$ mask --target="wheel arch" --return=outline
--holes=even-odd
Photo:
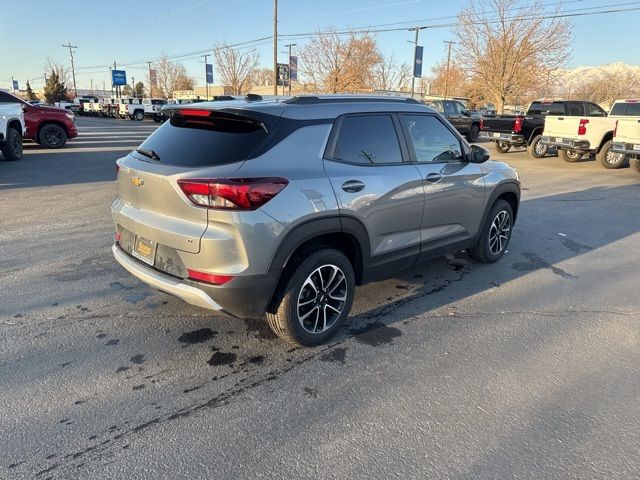
[[[36,134],[35,138],[38,139],[41,131],[45,126],[52,125],[52,124],[61,127],[65,132],[68,137],[69,135],[69,131],[64,122],[54,119],[50,119],[52,120],[47,119],[39,123],[36,130]]]
[[[23,136],[23,130],[22,125],[18,119],[14,118],[15,119],[10,120],[7,125],[7,130],[10,128],[14,128],[18,130],[21,136]]]
[[[488,201],[485,206],[483,217],[482,225],[486,224],[487,217],[491,209],[497,200],[504,200],[508,202],[512,208],[514,219],[514,224],[516,220],[519,208],[520,198],[520,187],[516,182],[508,181],[497,186],[493,191]]]
[[[543,127],[536,127],[538,128],[534,128],[531,133],[527,142],[527,145],[530,145],[533,140],[537,135],[541,135],[542,134],[544,130]]]
[[[600,153],[600,152],[604,146],[608,141],[613,140],[613,131],[608,131],[610,132],[606,132],[597,148],[596,153]]]

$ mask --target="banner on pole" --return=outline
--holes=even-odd
[[[150,80],[150,84],[152,87],[156,87],[157,85],[157,71],[154,69],[150,69],[149,72]]]
[[[421,77],[422,75],[423,52],[423,47],[421,46],[416,46],[415,48],[414,67],[413,76],[416,77]]]
[[[289,65],[285,64],[277,63],[277,85],[282,86],[282,85],[287,86],[289,83]]]
[[[13,89],[14,91],[18,91],[19,89],[19,85],[17,80],[13,80]]]
[[[213,84],[214,79],[213,74],[213,65],[211,64],[206,64],[206,82],[209,84]]]
[[[291,81],[297,81],[298,79],[297,72],[298,74],[298,57],[296,56],[292,56],[290,57],[289,70],[289,77]]]

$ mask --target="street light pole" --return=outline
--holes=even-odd
[[[273,34],[273,77],[274,85],[273,87],[274,95],[278,95],[277,88],[278,79],[277,64],[277,44],[278,32],[277,28],[278,16],[278,4],[277,0],[274,0]]]
[[[204,54],[203,57],[204,57],[205,69],[205,76],[206,92],[206,96],[207,102],[209,99],[209,85],[207,75],[207,60],[210,55],[211,54]]]
[[[289,66],[288,85],[288,95],[291,96],[291,55],[292,47],[298,45],[296,44],[288,44],[284,46],[288,48],[288,62]]]
[[[413,58],[414,56],[413,63],[412,77],[411,90],[411,98],[415,97],[414,96],[415,90],[415,71],[416,59],[415,57],[416,53],[416,49],[418,45],[419,31],[428,27],[419,27],[417,26],[408,30],[410,31],[415,31],[415,39],[413,42],[409,41],[414,45]]]

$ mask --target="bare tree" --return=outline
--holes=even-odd
[[[71,80],[70,71],[61,64],[54,62],[51,57],[47,57],[47,60],[44,68],[47,73],[47,76],[51,75],[51,73],[55,73],[58,78],[60,83],[67,85],[69,85]]]
[[[524,92],[537,86],[548,77],[548,73],[564,65],[569,56],[570,32],[570,25],[566,20],[536,13],[544,11],[544,6],[540,0],[525,2],[517,0],[486,0],[471,2],[469,6],[460,13],[455,31],[457,38],[456,53],[458,58],[469,66],[469,73],[484,84],[488,95],[496,105],[499,112],[503,111],[507,97]]]
[[[380,62],[374,67],[373,78],[373,88],[386,91],[397,90],[401,90],[406,87],[411,77],[411,67],[405,63],[399,65],[396,60],[394,54],[387,57],[382,57]]]
[[[273,86],[273,69],[267,68],[255,68],[252,72],[250,81],[252,86]]]
[[[345,37],[336,33],[334,29],[317,34],[300,52],[302,72],[309,81],[314,84],[316,90],[335,93],[340,92],[357,92],[373,88],[376,67],[382,60],[374,37],[368,33],[361,33],[351,32]]]
[[[186,69],[182,64],[169,61],[167,54],[163,52],[161,59],[154,63],[153,67],[156,71],[157,81],[157,86],[154,90],[154,93],[159,93],[159,96],[166,98],[171,98],[174,91],[183,90],[192,90],[194,85],[194,80],[186,74]]]
[[[577,87],[576,92],[580,98],[585,98],[604,105],[609,106],[617,99],[640,96],[640,74],[629,70],[615,70],[603,68],[595,75],[583,82]]]
[[[259,59],[259,54],[254,50],[243,52],[226,45],[218,45],[214,51],[216,62],[216,66],[223,84],[230,88],[232,94],[238,95],[246,93],[252,86],[252,74],[258,65]]]
[[[466,71],[456,63],[452,61],[447,70],[447,59],[441,61],[431,68],[432,76],[430,79],[431,87],[431,94],[438,95],[443,95],[447,89],[450,94],[460,96],[467,96],[470,83],[469,77]]]

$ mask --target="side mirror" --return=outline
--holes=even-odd
[[[470,163],[483,163],[489,160],[490,156],[489,152],[485,149],[476,145],[472,145],[470,152],[468,155],[468,159]]]

